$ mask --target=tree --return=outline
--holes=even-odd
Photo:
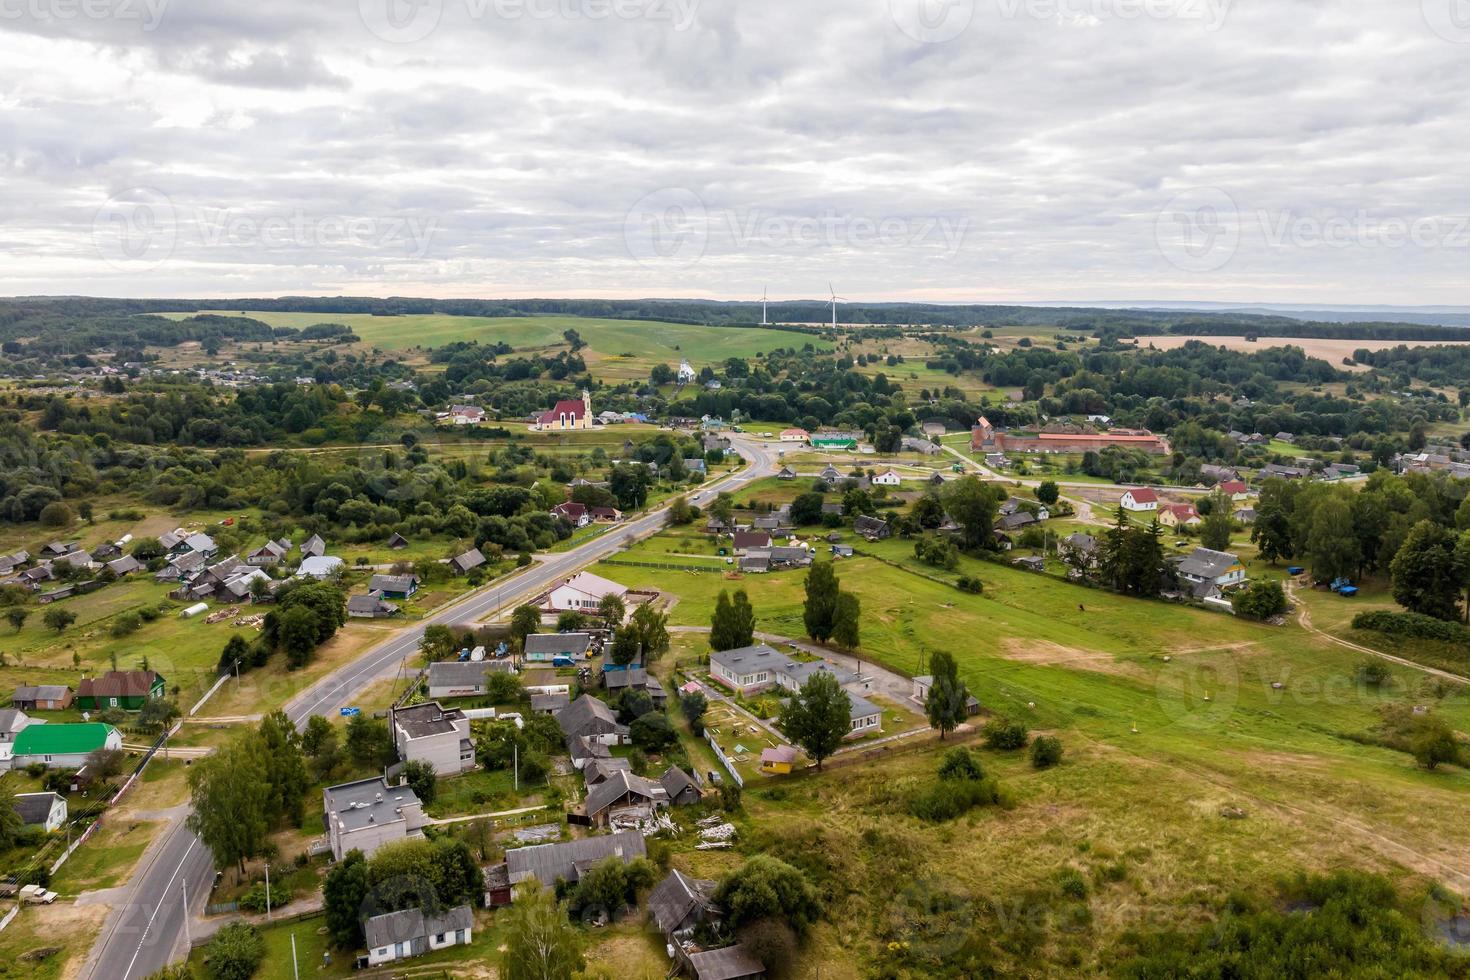
[[[0,784],[0,847],[7,849],[14,846],[25,827],[22,817],[16,809],[16,795],[14,789],[8,785]]]
[[[237,663],[244,670],[248,670],[250,666],[250,646],[242,635],[234,634],[227,641],[222,650],[216,669],[217,674],[221,675],[231,672],[236,669]]]
[[[323,901],[328,935],[333,945],[341,949],[354,950],[362,947],[364,943],[361,913],[370,891],[367,863],[361,851],[354,848],[330,869],[323,884]]]
[[[1200,526],[1201,542],[1205,548],[1221,551],[1228,549],[1234,528],[1234,521],[1229,497],[1221,493],[1216,493],[1207,498],[1210,504],[1209,513],[1203,517]]]
[[[938,768],[938,778],[943,781],[978,781],[984,779],[985,775],[981,762],[971,750],[962,746],[947,751]]]
[[[612,629],[621,625],[626,615],[626,607],[621,597],[612,593],[604,595],[600,600],[598,607],[598,614],[606,628]]]
[[[510,623],[510,634],[517,647],[523,650],[526,636],[538,632],[541,624],[541,614],[538,608],[528,603],[515,608]]]
[[[454,630],[442,624],[431,624],[426,626],[419,642],[419,649],[425,661],[430,663],[446,659],[454,653],[457,642]]]
[[[325,719],[319,716],[311,716],[302,737],[302,747],[311,764],[312,773],[317,781],[326,781],[339,765],[342,753],[338,729]]]
[[[820,771],[824,760],[838,748],[851,729],[851,713],[848,695],[831,672],[820,672],[812,675],[786,703],[781,713],[780,723],[785,734],[804,749]]]
[[[264,939],[253,925],[238,922],[223,925],[207,943],[206,952],[209,974],[216,980],[250,980],[266,956],[266,947]]]
[[[611,646],[608,655],[614,664],[626,666],[637,661],[640,649],[637,631],[630,626],[619,627],[614,633]]]
[[[733,523],[733,512],[734,504],[730,494],[721,491],[709,507],[709,513],[712,518],[717,521],[721,528],[729,528]]]
[[[76,620],[76,616],[73,612],[53,606],[43,614],[43,621],[46,627],[59,634],[65,631]]]
[[[805,580],[805,599],[803,617],[804,625],[808,635],[819,642],[825,642],[832,634],[839,591],[839,581],[831,562],[816,562],[811,566]]]
[[[804,932],[821,914],[821,895],[801,870],[773,856],[761,854],[751,858],[721,881],[714,895],[715,904],[725,908],[728,926],[737,929],[756,922],[769,920],[784,921],[799,933]]]
[[[973,476],[967,476],[951,482],[942,490],[941,499],[946,511],[961,528],[961,546],[969,552],[994,547],[993,530],[998,507],[996,490]]]
[[[702,692],[697,691],[680,695],[680,711],[689,723],[694,734],[698,737],[702,737],[704,728],[703,719],[708,707],[708,700]]]
[[[413,760],[405,763],[402,774],[404,781],[419,799],[426,805],[434,801],[437,790],[437,775],[432,764],[422,760]]]
[[[386,723],[371,719],[363,714],[357,714],[350,719],[347,725],[345,747],[349,758],[356,767],[376,769],[393,761],[397,756]]]
[[[987,747],[999,750],[1014,750],[1026,747],[1029,737],[1025,724],[998,717],[988,722],[984,727],[983,732]]]
[[[1058,484],[1054,481],[1050,480],[1043,480],[1036,489],[1036,498],[1043,504],[1049,507],[1055,504],[1060,496]]]
[[[278,612],[276,636],[278,645],[285,650],[288,668],[297,669],[308,664],[316,647],[320,628],[319,618],[315,611],[306,605],[298,605]]]
[[[722,589],[717,598],[711,621],[711,629],[709,641],[711,647],[715,652],[736,649],[744,645],[737,642],[733,605],[728,592]]]
[[[1255,508],[1257,516],[1251,530],[1251,539],[1257,546],[1261,557],[1274,565],[1279,558],[1291,559],[1295,553],[1292,531],[1292,518],[1297,490],[1294,485],[1281,478],[1272,478],[1265,481]]]
[[[695,512],[685,496],[678,496],[670,504],[668,510],[668,523],[672,526],[684,526],[690,524],[694,519]]]
[[[633,744],[648,753],[658,753],[678,740],[670,724],[666,715],[656,711],[650,711],[634,719],[630,726],[630,736]]]
[[[65,503],[61,501],[53,501],[42,509],[39,515],[39,521],[44,527],[53,528],[62,528],[70,526],[76,520],[74,511]]]
[[[29,610],[18,606],[12,606],[7,609],[5,614],[8,622],[17,634],[22,629],[30,614]]]
[[[245,861],[261,854],[267,842],[267,807],[271,795],[257,734],[250,733],[226,744],[214,753],[195,762],[188,773],[192,810],[186,825],[211,850],[216,868],[220,870],[235,865],[243,876]]]
[[[93,750],[87,755],[86,767],[93,776],[104,781],[109,780],[118,775],[122,772],[126,761],[126,753],[122,749],[103,746]]]
[[[1333,496],[1318,501],[1311,512],[1306,539],[1305,554],[1315,578],[1322,580],[1332,580],[1352,574],[1361,558],[1358,543],[1353,531],[1350,507],[1341,497]]]
[[[512,905],[505,913],[505,937],[499,970],[502,980],[567,980],[585,969],[581,935],[570,923],[566,904],[558,904],[552,891],[539,885],[534,879],[519,886]]]
[[[637,463],[624,463],[613,467],[609,479],[609,490],[617,498],[619,507],[627,512],[645,506],[651,479],[647,466]]]
[[[266,812],[278,820],[284,818],[294,825],[300,825],[306,795],[310,785],[301,744],[301,738],[294,725],[283,711],[278,710],[265,715],[259,726],[260,747],[269,793]]]
[[[1440,524],[1427,519],[1414,524],[1390,564],[1394,599],[1408,610],[1446,620],[1457,620],[1461,617],[1458,602],[1461,588],[1465,581],[1465,571],[1456,548],[1457,539]]]
[[[171,725],[173,721],[179,717],[181,713],[178,705],[174,702],[165,698],[149,697],[145,701],[138,715],[138,723],[140,727],[153,731],[161,731]]]
[[[847,650],[856,649],[860,644],[860,601],[855,594],[845,591],[839,591],[833,618],[832,631],[832,640],[840,647]]]
[[[634,609],[629,626],[636,633],[644,665],[653,663],[669,650],[672,643],[668,628],[668,614],[658,609],[651,603],[643,603]]]
[[[1235,591],[1230,598],[1233,611],[1239,615],[1255,620],[1262,621],[1285,612],[1288,608],[1288,600],[1279,582],[1268,580],[1259,580],[1252,583],[1246,588]]]
[[[1460,753],[1459,746],[1452,729],[1442,720],[1436,717],[1422,719],[1410,740],[1410,752],[1418,763],[1426,769],[1432,771],[1441,764],[1458,762]]]
[[[954,657],[946,651],[937,651],[930,656],[930,669],[933,681],[925,701],[925,712],[931,726],[939,730],[942,740],[967,717],[968,689],[959,676],[958,666]]]
[[[566,610],[559,613],[556,625],[557,632],[579,632],[585,629],[587,625],[587,617],[581,612],[574,610]]]
[[[756,625],[756,615],[747,593],[743,588],[734,592],[732,611],[732,626],[735,643],[730,649],[735,649],[753,645]]]
[[[792,524],[799,527],[821,523],[822,517],[823,494],[810,491],[799,495],[791,502],[790,517]]]

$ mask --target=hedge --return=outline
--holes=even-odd
[[[1470,644],[1470,630],[1461,624],[1445,621],[1419,613],[1376,610],[1357,614],[1352,621],[1352,628],[1371,630],[1395,635],[1462,644]]]

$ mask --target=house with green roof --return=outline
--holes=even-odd
[[[34,724],[26,727],[16,736],[10,761],[12,768],[21,768],[37,762],[51,768],[79,768],[85,765],[90,754],[98,749],[122,749],[122,737],[117,728],[103,723],[92,722],[88,723],[56,723]]]

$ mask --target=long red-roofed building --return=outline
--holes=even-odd
[[[982,416],[972,430],[972,451],[991,453],[1003,452],[1042,453],[1082,453],[1101,450],[1111,446],[1140,450],[1151,455],[1168,455],[1171,451],[1167,441],[1162,437],[1144,429],[1116,429],[1097,431],[1087,427],[1064,425],[1050,426],[1040,430],[1019,432],[999,432]]]
[[[583,390],[581,400],[561,400],[550,410],[539,416],[534,423],[534,428],[543,431],[565,431],[590,429],[592,425],[592,415],[589,392]]]

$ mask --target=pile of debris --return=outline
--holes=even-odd
[[[735,826],[729,823],[720,823],[716,825],[706,827],[699,832],[701,842],[695,846],[697,850],[729,850],[732,846],[737,832]]]
[[[232,606],[226,609],[218,610],[210,615],[205,619],[206,624],[211,625],[239,614],[239,606]]]
[[[233,625],[237,627],[249,627],[259,629],[263,626],[264,615],[253,615],[238,618],[234,621]]]

